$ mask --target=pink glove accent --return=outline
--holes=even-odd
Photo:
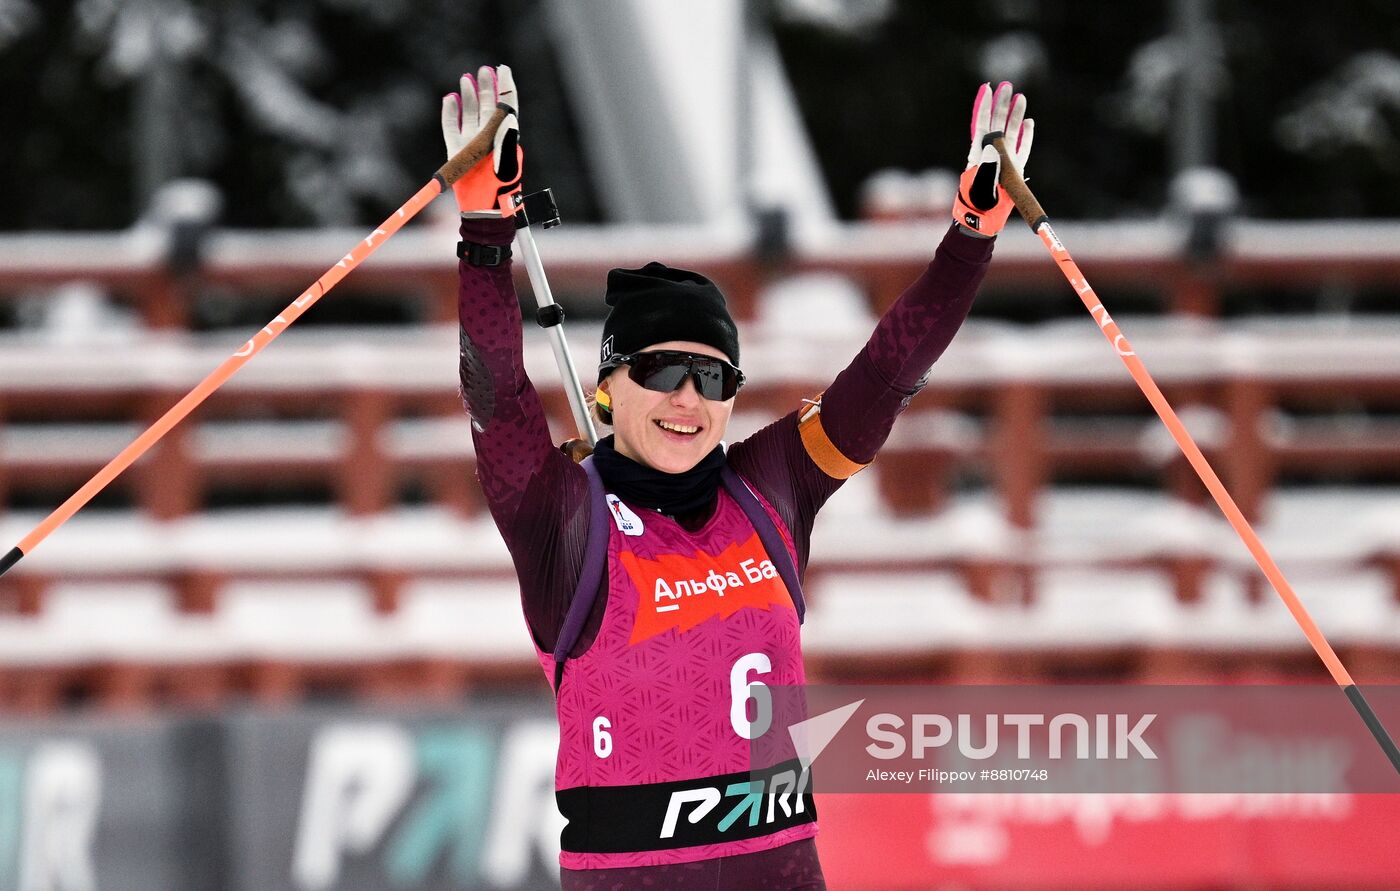
[[[1011,197],[998,185],[1001,158],[989,141],[997,135],[1002,135],[1014,164],[1023,169],[1033,135],[1033,122],[1024,119],[1026,100],[1022,94],[1014,93],[1010,82],[1001,82],[994,92],[989,84],[981,85],[974,101],[970,130],[972,138],[967,167],[960,178],[958,191],[952,210],[952,217],[961,226],[979,235],[991,237],[1000,232],[1014,207]]]

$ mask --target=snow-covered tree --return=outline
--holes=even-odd
[[[10,227],[119,227],[132,223],[161,181],[190,176],[212,179],[225,193],[228,223],[249,226],[349,224],[377,218],[421,184],[442,160],[436,120],[439,97],[466,71],[484,63],[509,62],[521,71],[522,89],[558,93],[551,54],[540,35],[543,11],[535,0],[58,0],[38,6],[24,0],[0,0],[0,69],[8,93],[21,84],[18,110],[23,137],[0,149],[1,174],[19,212],[0,223]],[[568,116],[539,114],[527,120],[526,140],[541,147],[530,168],[540,175],[570,142]],[[573,172],[566,163],[551,183],[575,209],[586,199],[586,188],[564,188]]]

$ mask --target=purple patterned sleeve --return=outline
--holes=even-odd
[[[990,262],[994,239],[982,239],[960,233],[951,226],[927,269],[883,315],[865,346],[824,392],[822,399],[822,423],[830,439],[845,456],[861,464],[871,461],[888,436],[893,424],[963,323]],[[796,427],[796,409],[730,449],[731,463],[772,502],[792,532],[799,555],[800,568],[805,568],[812,523],[818,509],[842,483],[824,474],[806,454]]]
[[[478,475],[491,513],[515,562],[526,620],[537,643],[545,650],[552,649],[581,567],[587,531],[587,484],[584,472],[553,444],[540,397],[524,371],[522,320],[509,260],[495,267],[473,266],[464,260],[459,263],[460,378],[463,402],[471,417]],[[475,219],[461,222],[462,239],[488,245],[510,245],[515,233],[511,220]]]

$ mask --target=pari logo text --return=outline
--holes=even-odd
[[[654,558],[641,557],[630,551],[623,552],[618,556],[639,594],[637,615],[630,641],[633,645],[672,628],[683,632],[714,616],[726,617],[745,607],[769,609],[774,605],[794,609],[791,597],[755,531],[746,541],[730,545],[717,555],[693,554],[664,554]]]
[[[724,839],[728,832],[799,821],[808,810],[807,799],[810,774],[806,769],[785,766],[771,769],[766,776],[754,775],[747,781],[703,786],[671,792],[658,837],[668,840],[677,837],[678,827],[694,823],[700,831],[708,831],[716,842]]]

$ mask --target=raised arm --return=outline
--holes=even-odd
[[[579,572],[587,529],[586,480],[583,471],[554,446],[539,395],[524,370],[521,312],[512,279],[509,247],[514,237],[512,196],[520,191],[523,157],[516,117],[512,115],[500,126],[493,158],[482,162],[454,186],[462,216],[459,270],[460,373],[462,400],[471,417],[478,475],[491,513],[511,553],[520,579],[525,615],[538,644],[551,649]],[[498,100],[520,110],[510,69],[502,66],[462,76],[460,91],[443,97],[442,126],[449,157],[469,140],[494,111]]]
[[[733,448],[731,459],[735,467],[770,497],[788,522],[805,564],[807,537],[816,512],[845,479],[870,462],[887,439],[896,417],[907,407],[966,318],[990,261],[994,240],[1013,208],[1010,198],[997,184],[999,157],[989,140],[1005,132],[1017,169],[1023,169],[1033,137],[1033,122],[1024,118],[1025,99],[1004,82],[994,91],[984,83],[974,102],[971,130],[972,146],[953,210],[954,221],[925,271],[883,315],[865,346],[822,394],[818,414],[796,410]],[[799,417],[821,427],[799,432]]]

